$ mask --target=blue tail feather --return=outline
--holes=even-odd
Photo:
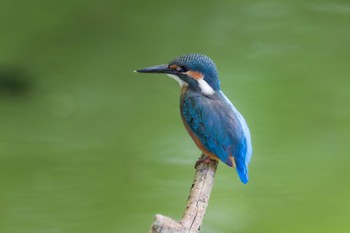
[[[247,184],[248,180],[249,180],[248,176],[248,172],[246,168],[239,168],[237,165],[236,169],[240,179],[244,184]]]

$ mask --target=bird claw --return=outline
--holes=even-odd
[[[201,156],[197,161],[195,165],[195,169],[197,169],[198,166],[202,163],[208,163],[208,164],[210,163],[215,164],[217,161],[213,159],[212,160],[209,156],[203,155],[205,156]]]

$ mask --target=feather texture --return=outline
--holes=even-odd
[[[236,169],[241,180],[244,184],[248,182],[248,166],[252,152],[250,133],[247,125],[243,117],[221,91],[219,91],[208,97],[189,89],[183,93],[181,100],[181,114],[185,123],[189,131],[196,136],[204,148],[219,158],[223,162],[230,166],[235,166],[232,162],[232,157],[234,160],[236,165]]]

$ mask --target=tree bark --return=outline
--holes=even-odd
[[[213,186],[215,173],[218,165],[218,161],[210,160],[210,162],[200,162],[196,167],[196,171],[194,179],[190,191],[185,212],[181,220],[178,222],[168,217],[158,214],[155,215],[155,220],[151,227],[150,233],[198,233],[204,217],[209,201],[211,191]],[[198,161],[203,161],[207,159],[206,155],[202,154]]]

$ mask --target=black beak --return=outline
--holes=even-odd
[[[165,65],[159,65],[145,68],[137,70],[135,70],[135,72],[142,73],[155,73],[170,74],[174,74],[177,72],[171,69],[169,69],[167,64],[163,64]]]

